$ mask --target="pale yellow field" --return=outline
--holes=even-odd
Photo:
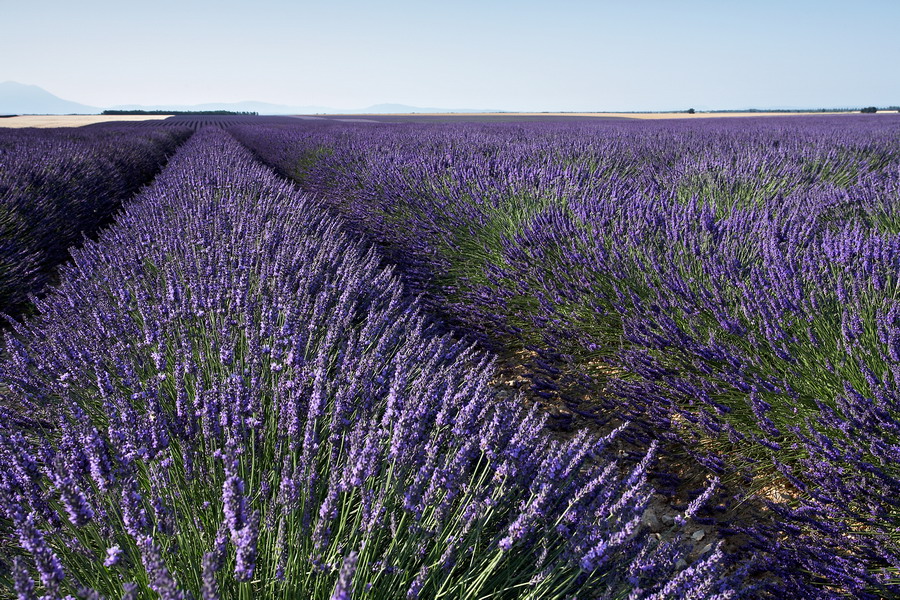
[[[62,127],[75,127],[110,121],[133,121],[156,120],[167,118],[171,115],[26,115],[13,117],[0,118],[0,127],[20,128],[33,127],[41,128]]]

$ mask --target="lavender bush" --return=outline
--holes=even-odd
[[[50,270],[66,258],[68,248],[80,241],[83,235],[91,235],[107,222],[120,203],[150,181],[165,163],[166,159],[188,136],[190,131],[183,128],[151,128],[135,129],[108,127],[88,130],[0,130],[0,311],[14,314],[25,307],[29,294],[37,294],[50,279]]]
[[[126,208],[112,228],[74,254],[74,265],[63,269],[61,284],[37,303],[39,315],[6,335],[0,381],[5,388],[0,433],[0,534],[11,587],[20,598],[44,596],[196,598],[732,598],[754,589],[736,582],[742,571],[726,576],[722,553],[716,546],[686,567],[687,547],[656,541],[639,524],[652,491],[645,478],[656,447],[629,473],[607,456],[608,441],[583,433],[568,441],[553,441],[543,433],[540,414],[493,395],[491,357],[440,331],[370,247],[350,237],[328,211],[276,178],[224,132],[200,131],[186,144],[151,188]]]
[[[241,128],[236,133],[262,157],[329,201],[403,266],[404,275],[460,324],[504,345],[529,343],[565,361],[567,367],[592,376],[609,409],[681,444],[713,470],[743,469],[763,493],[773,479],[791,487],[796,497],[791,506],[775,506],[782,519],[754,541],[759,551],[774,554],[772,568],[799,585],[804,580],[862,595],[894,593],[900,556],[897,499],[900,491],[897,326],[898,223],[896,217],[900,184],[899,120],[820,117],[697,123],[322,125],[293,128]]]

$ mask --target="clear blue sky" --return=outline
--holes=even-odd
[[[0,0],[0,79],[38,85],[63,98],[96,106],[255,100],[286,104],[357,108],[387,102],[429,107],[522,110],[611,110],[728,109],[750,107],[832,107],[900,104],[900,0],[814,1],[649,0],[461,1],[353,0],[159,1],[138,3],[127,0]]]

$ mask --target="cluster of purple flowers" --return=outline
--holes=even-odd
[[[80,241],[83,235],[92,235],[108,221],[121,202],[136,193],[140,187],[150,182],[177,147],[187,139],[191,131],[183,128],[147,128],[139,130],[108,127],[102,129],[80,130],[0,129],[0,311],[9,314],[22,310],[30,294],[37,294],[49,281],[51,269],[68,257],[67,249]]]
[[[653,123],[375,124],[311,124],[303,128],[243,127],[234,133],[268,163],[324,197],[359,230],[377,241],[411,284],[466,329],[507,344],[521,340],[603,385],[602,407],[686,447],[711,470],[761,472],[756,486],[775,479],[796,491],[794,504],[774,506],[780,520],[750,532],[757,551],[773,556],[769,567],[797,587],[809,583],[875,596],[895,587],[900,564],[900,467],[900,326],[897,284],[900,279],[900,119],[865,120],[855,116]],[[542,364],[559,373],[560,363]]]
[[[0,553],[19,598],[66,596],[189,598],[385,598],[480,597],[513,598],[732,598],[745,590],[717,547],[692,559],[681,542],[656,539],[640,523],[652,493],[646,477],[652,456],[627,469],[610,458],[610,439],[583,434],[564,442],[546,436],[541,415],[493,392],[493,358],[438,328],[373,248],[350,234],[327,208],[278,178],[222,130],[200,130],[182,147],[154,183],[125,207],[114,225],[73,253],[73,263],[62,268],[60,284],[36,301],[38,315],[6,332],[0,369],[3,403],[0,413]]]

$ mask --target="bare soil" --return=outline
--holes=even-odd
[[[774,515],[766,502],[789,503],[797,498],[798,491],[780,477],[774,477],[769,481],[741,481],[739,477],[724,476],[714,495],[696,517],[679,526],[677,520],[699,491],[706,488],[713,474],[693,459],[677,443],[662,441],[658,450],[656,462],[651,471],[651,484],[661,492],[654,494],[641,522],[661,541],[682,541],[694,547],[687,560],[692,563],[720,544],[726,553],[739,555],[751,552],[747,536],[737,530],[741,527],[772,519]],[[582,408],[589,409],[591,405],[603,405],[603,395],[608,394],[601,383],[593,389],[570,385],[575,379],[562,372],[554,378],[561,388],[550,393],[534,385],[536,353],[525,350],[505,352],[498,358],[496,378],[493,383],[501,396],[518,396],[527,408],[536,407],[548,414],[547,427],[552,438],[567,439],[584,428],[604,436],[623,423],[615,419],[604,422],[590,417],[588,412],[573,409],[565,396],[578,395]],[[647,447],[625,440],[620,436],[609,450],[620,460],[623,474],[629,471],[646,451]],[[607,374],[614,377],[617,373],[615,369],[607,366]],[[598,371],[597,365],[592,365],[592,371]]]

